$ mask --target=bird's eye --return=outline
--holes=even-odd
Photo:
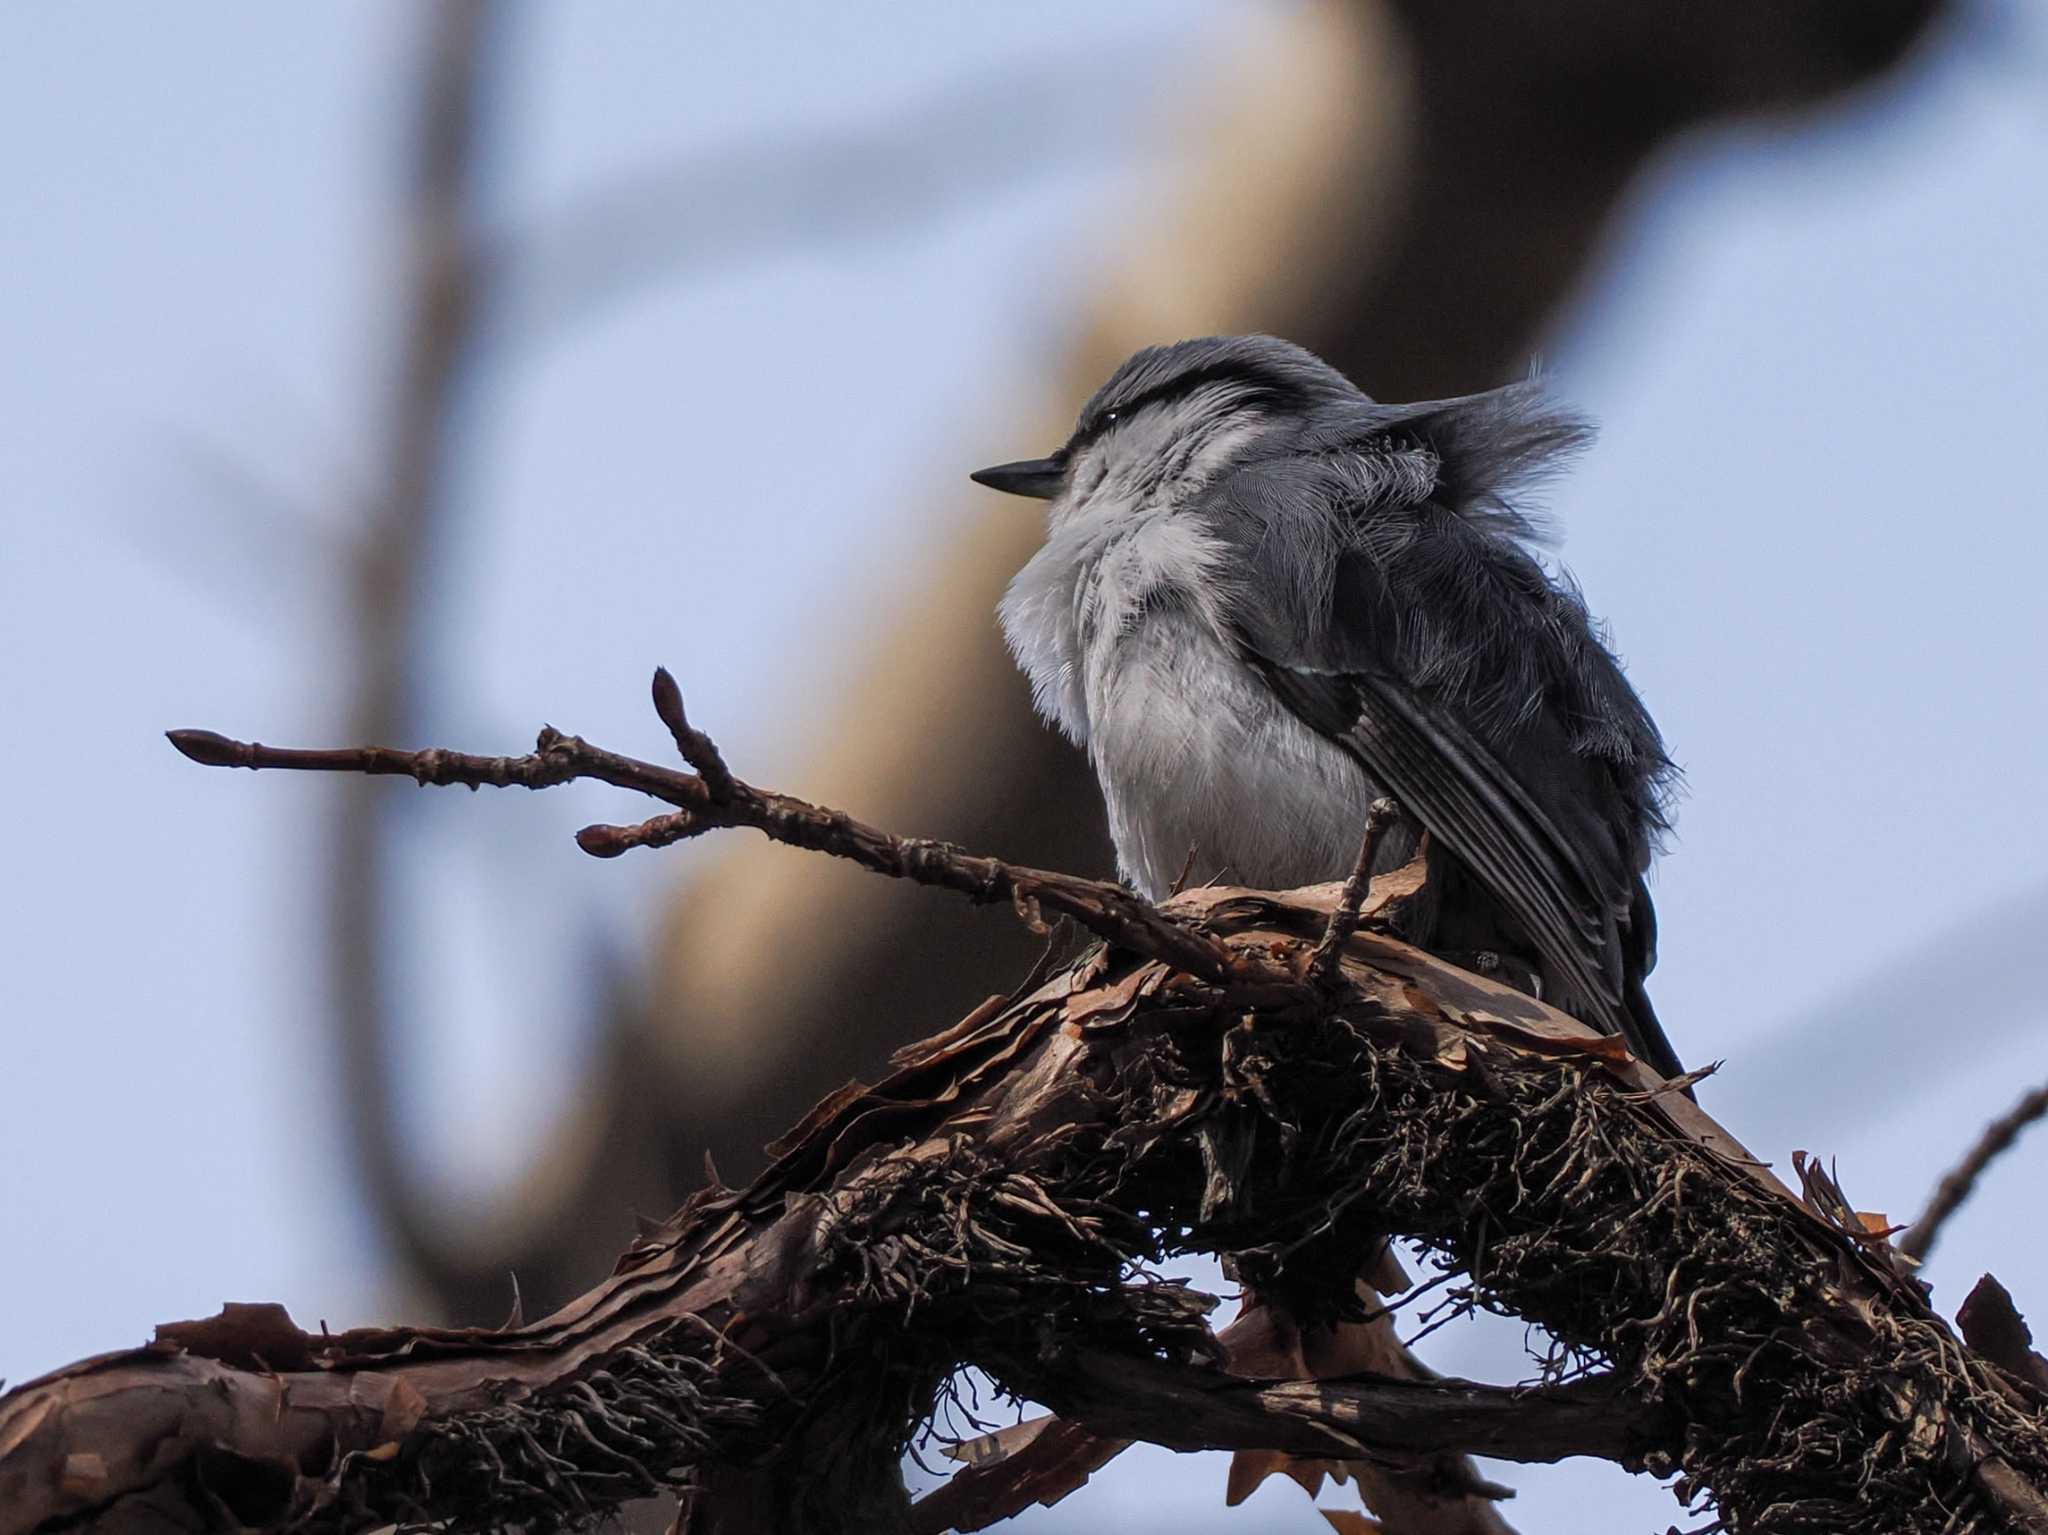
[[[1115,424],[1121,414],[1119,410],[1109,410],[1104,413],[1101,419],[1101,424],[1106,427]]]

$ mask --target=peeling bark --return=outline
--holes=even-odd
[[[662,675],[655,702],[695,775],[622,757],[550,729],[524,758],[384,750],[292,751],[180,731],[178,748],[211,765],[408,775],[420,783],[545,787],[596,777],[675,807],[636,828],[587,828],[578,842],[602,854],[738,826],[971,897],[1069,913],[1106,940],[1067,969],[897,1054],[874,1086],[854,1082],[814,1107],[746,1188],[707,1187],[627,1249],[607,1280],[544,1320],[496,1329],[389,1328],[306,1334],[277,1306],[231,1306],[213,1319],[165,1326],[150,1346],[84,1361],[0,1396],[0,1533],[153,1529],[357,1531],[399,1520],[452,1530],[584,1528],[630,1499],[677,1490],[693,1535],[966,1528],[1072,1489],[1122,1439],[1278,1453],[1304,1479],[1341,1465],[1407,1529],[1498,1526],[1461,1453],[1538,1461],[1584,1453],[1665,1475],[1739,1531],[2048,1531],[2048,1441],[2023,1321],[1994,1286],[1979,1293],[1972,1352],[1939,1319],[1881,1221],[1858,1214],[1818,1163],[1801,1159],[1795,1194],[1682,1093],[1605,1037],[1519,992],[1411,948],[1394,936],[1403,902],[1427,895],[1421,862],[1371,883],[1274,894],[1212,887],[1154,907],[1120,888],[900,837],[733,778]],[[1376,1296],[1388,1232],[1421,1244],[1443,1301],[1521,1315],[1552,1339],[1532,1390],[1371,1375],[1284,1381],[1254,1371],[1365,1355],[1298,1341],[1386,1326]],[[967,1363],[1074,1419],[1014,1436],[1016,1453],[913,1507],[896,1467],[950,1372]],[[1157,1265],[1190,1251],[1221,1255],[1297,1341],[1210,1330],[1214,1299],[1158,1276]]]
[[[1384,891],[1346,949],[1337,1007],[1255,998],[1130,952],[1097,949],[1072,970],[901,1055],[892,1074],[821,1103],[748,1189],[708,1189],[625,1252],[611,1278],[548,1319],[499,1331],[391,1328],[308,1335],[273,1307],[232,1307],[213,1320],[164,1328],[151,1347],[83,1362],[0,1398],[0,1531],[134,1528],[154,1517],[184,1528],[366,1529],[395,1518],[566,1528],[659,1487],[692,1489],[691,1530],[909,1528],[896,1459],[950,1367],[967,1360],[1107,1436],[1396,1462],[1426,1448],[1541,1460],[1575,1452],[1683,1474],[1737,1529],[2036,1529],[2048,1440],[2029,1400],[1955,1342],[1883,1244],[1788,1191],[1699,1110],[1597,1035],[1528,998],[1411,950],[1384,932]],[[1464,1383],[1242,1381],[1218,1370],[1207,1297],[1143,1272],[1178,1251],[1215,1251],[1305,1319],[1350,1317],[1370,1232],[1411,1234],[1466,1275],[1471,1303],[1520,1312],[1557,1336],[1556,1378],[1599,1360],[1600,1381],[1519,1392]],[[1170,902],[1164,914],[1255,965],[1306,963],[1338,894],[1326,887],[1281,898],[1212,889]],[[1205,1133],[1236,1146],[1222,1193],[1198,1148]]]

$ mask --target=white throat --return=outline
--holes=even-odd
[[[1169,598],[1192,610],[1217,634],[1223,630],[1230,583],[1221,548],[1191,504],[1197,492],[1269,426],[1261,417],[1240,413],[1227,421],[1198,398],[1148,410],[1084,449],[1070,471],[1067,488],[1048,508],[1048,540],[1012,581],[998,609],[1007,642],[1031,682],[1036,708],[1080,745],[1091,739],[1086,680],[1090,652],[1127,634],[1147,607]]]

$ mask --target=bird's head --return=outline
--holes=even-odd
[[[1268,335],[1205,338],[1143,349],[1124,362],[1083,408],[1069,440],[1048,457],[1003,464],[972,473],[974,481],[998,490],[1053,502],[1055,519],[1109,496],[1122,505],[1140,505],[1185,493],[1274,433],[1291,433],[1324,405],[1363,399],[1358,390],[1338,372],[1301,347]]]

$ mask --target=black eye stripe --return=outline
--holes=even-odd
[[[1071,454],[1085,448],[1121,418],[1131,417],[1146,407],[1193,394],[1216,385],[1236,385],[1240,392],[1230,403],[1235,407],[1284,403],[1291,393],[1267,378],[1248,374],[1238,367],[1221,365],[1193,371],[1155,386],[1103,412],[1077,428],[1064,451]]]

